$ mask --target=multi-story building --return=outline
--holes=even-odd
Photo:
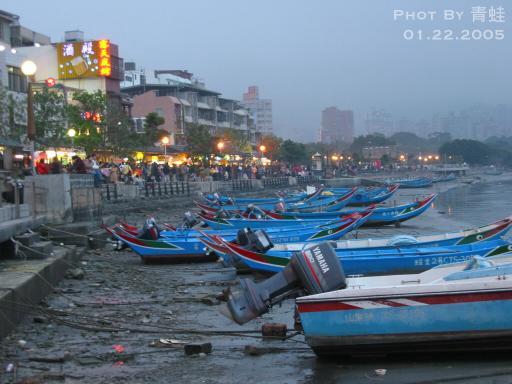
[[[392,116],[393,115],[383,110],[378,110],[374,109],[366,114],[365,123],[366,134],[376,133],[380,133],[386,135],[391,135],[394,131],[394,125]]]
[[[323,110],[322,113],[320,135],[320,142],[325,143],[340,143],[338,142],[350,143],[353,141],[354,131],[354,115],[352,110],[340,110],[336,107],[330,107]]]
[[[123,61],[119,56],[117,46],[108,40],[84,40],[82,31],[65,32],[65,42],[52,44],[49,37],[31,30],[20,25],[18,16],[0,10],[0,82],[7,91],[8,97],[18,101],[12,104],[19,107],[15,114],[11,112],[12,108],[2,108],[13,116],[1,116],[1,131],[9,133],[0,138],[0,153],[3,157],[4,168],[9,168],[11,164],[6,159],[11,157],[7,152],[27,150],[28,143],[24,134],[11,138],[13,130],[25,132],[26,120],[26,98],[29,79],[21,72],[22,64],[26,61],[32,61],[36,66],[36,72],[30,79],[32,89],[36,92],[47,84],[53,84],[55,92],[62,92],[70,102],[74,92],[84,90],[89,92],[102,91],[108,97],[123,104],[128,100],[121,98],[119,81],[123,76]]]
[[[272,108],[272,100],[268,99],[259,99],[259,88],[256,86],[249,86],[247,92],[243,94],[243,99],[242,103],[250,112],[253,118],[256,132],[263,135],[273,133]]]
[[[0,133],[0,169],[22,168],[23,156],[23,150],[28,148],[23,141],[24,137],[12,134],[13,128],[23,128],[26,124],[26,109],[23,105],[26,99],[27,87],[27,79],[21,70],[21,64],[29,57],[23,53],[24,47],[43,48],[50,44],[50,38],[20,25],[19,16],[5,11],[0,10],[0,87],[3,87],[2,93],[5,89],[6,100],[1,100],[3,104],[0,108]],[[7,98],[15,101],[11,106],[7,106]],[[13,108],[14,104],[20,108]]]
[[[185,130],[187,123],[194,123],[208,127],[212,135],[221,135],[224,129],[229,128],[243,131],[247,136],[250,142],[254,144],[255,136],[252,119],[247,109],[238,101],[221,97],[221,93],[206,88],[204,84],[194,79],[193,74],[187,71],[173,70],[159,70],[137,69],[135,63],[127,62],[125,68],[125,75],[124,80],[121,84],[122,92],[133,97],[133,108],[131,112],[136,131],[140,133],[144,133],[144,120],[146,115],[151,112],[156,112],[164,118],[165,122],[161,128],[169,132],[172,140],[177,144],[183,144]]]

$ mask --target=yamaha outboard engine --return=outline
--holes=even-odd
[[[199,223],[194,215],[189,211],[188,211],[184,213],[184,215],[183,222],[185,227],[190,228],[194,227],[196,224],[200,224]]]
[[[316,294],[346,288],[345,276],[342,267],[334,250],[329,243],[325,242],[316,245],[294,254],[289,265],[281,272],[258,284],[249,279],[241,280],[240,289],[233,292],[230,287],[227,297],[227,306],[233,320],[239,324],[243,324],[267,312],[271,306],[281,301],[295,291],[302,290],[309,294]]]

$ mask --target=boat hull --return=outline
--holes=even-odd
[[[393,274],[416,273],[424,271],[436,266],[440,265],[467,261],[476,255],[486,257],[509,254],[512,252],[512,246],[506,241],[499,239],[485,242],[459,246],[423,248],[399,247],[372,251],[356,250],[349,252],[345,250],[335,250],[347,275],[378,275]],[[233,255],[241,260],[250,268],[257,271],[271,272],[276,273],[282,271],[288,264],[293,252],[277,252],[270,250],[264,254],[251,251],[233,244],[225,243]]]
[[[508,289],[501,291],[481,291],[465,293],[452,293],[395,298],[395,297],[353,301],[299,303],[297,307],[307,342],[318,355],[334,354],[339,355],[388,353],[406,353],[417,352],[428,353],[452,350],[461,351],[488,349],[505,349],[512,350],[512,319],[509,315],[512,310],[512,290]]]

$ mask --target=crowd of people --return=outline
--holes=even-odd
[[[72,157],[72,162],[66,166],[62,165],[56,156],[47,164],[43,158],[37,162],[36,171],[39,175],[64,173],[87,174],[93,174],[96,187],[104,183],[112,183],[143,184],[147,182],[195,181],[226,181],[240,179],[244,180],[253,179],[261,179],[267,177],[292,176],[306,176],[312,174],[309,167],[296,165],[292,166],[279,162],[266,165],[256,163],[219,164],[208,165],[187,163],[175,164],[161,164],[154,162],[119,162],[99,162],[94,153],[83,159],[76,155]]]

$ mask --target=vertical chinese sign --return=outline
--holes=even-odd
[[[112,68],[111,64],[110,40],[96,40],[94,41],[66,42],[57,44],[58,65],[58,71],[59,79],[91,78],[92,77],[107,77],[111,76]]]

